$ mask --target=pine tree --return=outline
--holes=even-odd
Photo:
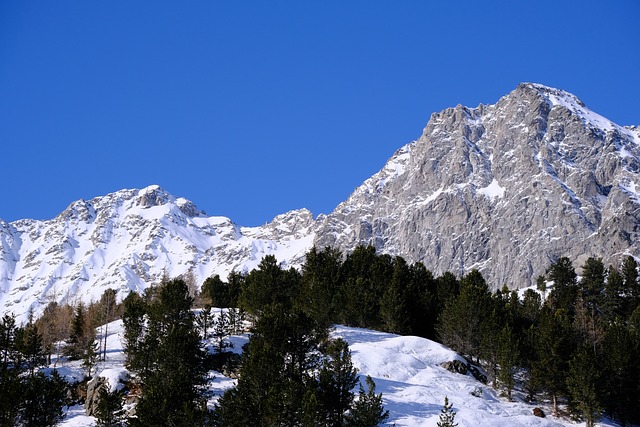
[[[323,418],[326,425],[335,426],[343,426],[346,420],[346,414],[353,402],[354,396],[352,390],[358,381],[357,377],[357,373],[351,361],[351,353],[347,342],[341,339],[337,339],[331,341],[327,347],[326,354],[322,367],[319,373],[318,382],[317,400],[323,414]]]
[[[455,421],[455,417],[456,413],[452,409],[452,405],[449,401],[447,396],[445,396],[444,404],[440,414],[438,424],[437,422],[437,427],[455,427],[459,425]]]
[[[13,315],[5,314],[0,321],[0,426],[11,426],[16,425],[20,402],[22,399],[23,389],[19,375],[20,373],[18,368],[21,364],[16,346],[16,330],[15,319]]]
[[[85,347],[87,338],[86,334],[85,315],[85,307],[81,302],[76,308],[71,327],[71,334],[62,352],[71,360],[78,360],[82,358],[83,350]]]
[[[219,275],[215,275],[214,277],[210,277],[205,280],[201,288],[201,292],[202,296],[207,302],[211,306],[219,308],[226,308],[231,306],[228,284],[222,281]]]
[[[137,372],[142,382],[142,396],[136,407],[136,418],[131,419],[131,423],[139,426],[156,425],[165,425],[186,426],[198,424],[205,416],[202,410],[203,398],[200,386],[204,383],[205,368],[204,363],[205,357],[195,325],[194,315],[191,309],[193,301],[186,283],[180,279],[174,279],[163,284],[157,289],[156,294],[147,308],[148,324],[143,334],[142,345],[150,362],[146,367]]]
[[[42,335],[38,331],[33,321],[31,314],[29,317],[29,321],[25,327],[17,330],[16,337],[16,349],[21,353],[30,375],[34,374],[36,368],[42,366],[46,363],[46,356],[44,352]]]
[[[38,372],[23,379],[23,383],[24,397],[21,403],[19,417],[20,425],[37,427],[46,426],[54,426],[64,419],[65,415],[63,408],[67,404],[66,399],[68,385],[55,369],[48,378],[43,372]]]
[[[548,306],[544,306],[541,313],[539,325],[534,338],[535,358],[532,362],[530,388],[535,389],[540,388],[548,392],[552,397],[554,415],[558,416],[558,398],[566,392],[565,376],[568,369],[568,362],[575,346],[570,322],[566,314],[562,310],[555,312]]]
[[[519,344],[517,338],[509,324],[508,324],[503,327],[498,336],[498,358],[500,369],[498,379],[506,390],[508,399],[511,400],[513,387],[514,388],[515,383],[514,378],[514,371],[519,355]]]
[[[87,338],[84,349],[82,349],[82,364],[86,371],[86,376],[91,377],[94,368],[97,364],[100,359],[100,350],[98,342],[95,339],[95,333],[92,337],[90,334]]]
[[[97,421],[96,425],[99,427],[122,427],[124,419],[123,398],[123,391],[119,390],[109,391],[105,386],[99,390],[99,399],[96,408],[95,414]]]
[[[148,362],[147,353],[143,351],[145,322],[146,304],[142,298],[136,293],[130,292],[123,302],[123,315],[122,319],[124,330],[124,351],[126,358],[125,364],[128,369],[132,371],[141,371],[147,366]]]
[[[596,356],[590,346],[583,346],[577,350],[569,365],[569,370],[567,378],[567,383],[572,405],[576,407],[582,414],[586,422],[587,427],[593,427],[600,416],[601,406],[601,398],[598,391],[601,387],[600,369],[597,365]]]
[[[547,269],[547,279],[553,282],[553,289],[549,296],[549,301],[554,309],[565,309],[570,317],[573,315],[573,310],[574,304],[578,290],[577,285],[577,275],[570,260],[565,257],[561,257]]]
[[[438,333],[443,343],[461,353],[473,357],[479,356],[482,337],[481,325],[483,320],[490,316],[493,305],[492,297],[487,285],[482,276],[477,270],[473,270],[460,280],[460,292],[457,298],[450,299],[442,313],[438,327]]]
[[[375,383],[371,377],[367,375],[366,379],[367,389],[366,393],[361,383],[359,387],[359,398],[354,402],[353,407],[347,422],[347,426],[358,427],[377,427],[386,421],[389,416],[389,411],[384,409],[382,402],[382,394],[375,394]]]
[[[380,312],[384,329],[389,332],[393,333],[406,335],[411,333],[410,326],[409,300],[412,296],[408,293],[411,280],[411,276],[409,268],[403,258],[399,257],[395,257],[393,263],[393,271],[391,279],[382,297],[380,304]]]

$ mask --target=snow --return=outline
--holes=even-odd
[[[0,224],[0,312],[15,313],[18,324],[25,322],[30,309],[37,318],[49,302],[72,303],[97,301],[107,288],[117,289],[120,301],[130,290],[142,291],[165,275],[175,277],[192,271],[198,284],[218,273],[224,280],[231,271],[248,271],[256,267],[265,255],[274,255],[286,268],[298,266],[304,255],[312,246],[315,235],[307,222],[313,217],[306,209],[281,215],[263,227],[238,227],[229,218],[217,216],[207,217],[188,200],[173,196],[155,185],[139,190],[123,190],[93,199],[74,202],[57,217],[48,221],[20,221]]]
[[[501,198],[504,196],[505,188],[500,186],[497,180],[494,178],[490,184],[486,187],[478,189],[480,193],[491,199],[496,198]]]
[[[539,402],[534,405],[525,402],[516,394],[515,401],[509,402],[490,387],[476,381],[472,376],[452,373],[439,366],[444,362],[463,359],[453,351],[438,343],[414,336],[402,336],[375,331],[337,325],[331,335],[345,339],[350,345],[353,364],[357,368],[361,383],[368,374],[374,379],[377,393],[383,393],[383,404],[390,413],[388,425],[411,427],[436,427],[445,396],[453,405],[459,427],[479,426],[504,427],[510,426],[540,427],[585,426],[566,419],[552,417],[549,404]],[[96,372],[108,379],[111,388],[127,375],[122,348],[122,321],[115,321],[108,325],[107,354],[106,361],[100,362]],[[66,409],[66,418],[60,425],[70,427],[95,426],[95,418],[84,415],[84,406],[77,405]],[[208,401],[211,408],[225,390],[236,385],[234,380],[212,372],[209,376],[208,388],[215,395]],[[82,378],[83,373],[80,361],[66,362],[63,358],[54,362],[62,374],[70,379]],[[248,334],[229,337],[234,344],[233,351],[240,352],[243,344],[247,342]],[[548,417],[540,418],[531,415],[534,406],[541,406]],[[606,421],[597,424],[603,426],[614,426]],[[219,313],[220,309],[214,309],[214,313]],[[97,334],[102,333],[99,327]]]

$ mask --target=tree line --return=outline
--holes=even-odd
[[[140,396],[133,416],[126,420],[122,415],[122,395],[103,394],[103,417],[99,417],[99,425],[247,425],[335,425],[372,426],[382,423],[388,415],[371,378],[359,385],[346,342],[329,339],[330,325],[341,324],[427,338],[442,342],[484,368],[490,381],[510,399],[517,380],[530,399],[549,398],[557,414],[562,401],[574,416],[584,418],[590,426],[604,413],[625,425],[640,423],[640,368],[636,360],[640,345],[640,289],[637,263],[629,256],[618,269],[592,257],[583,264],[580,279],[568,258],[559,258],[538,280],[538,291],[529,289],[521,295],[504,287],[492,293],[480,272],[474,270],[459,278],[448,272],[437,277],[421,263],[408,264],[402,257],[376,253],[375,248],[362,246],[345,255],[333,248],[311,249],[301,269],[282,269],[275,258],[269,255],[249,274],[231,273],[224,282],[219,276],[207,278],[197,294],[188,278],[166,279],[141,295],[132,293],[117,305],[114,291],[108,290],[97,303],[72,307],[49,303],[42,317],[20,328],[10,316],[3,318],[0,341],[2,358],[0,418],[14,420],[0,425],[24,424],[27,399],[20,393],[4,395],[4,390],[27,390],[26,381],[60,381],[58,374],[43,375],[37,371],[49,361],[51,353],[62,353],[70,359],[83,359],[88,377],[107,344],[96,339],[96,327],[106,328],[109,321],[123,318],[126,361]],[[235,368],[239,384],[225,393],[212,411],[205,385],[210,371],[229,367],[225,336],[238,332],[246,319],[251,326],[251,338]],[[211,307],[224,307],[228,316],[212,315]],[[36,343],[25,344],[30,329]],[[202,342],[216,343],[206,350]]]
[[[600,259],[590,258],[582,265],[579,279],[571,260],[561,256],[537,280],[538,290],[528,289],[521,295],[505,286],[492,293],[481,273],[475,269],[459,279],[449,272],[436,277],[421,263],[408,264],[402,257],[376,253],[374,248],[361,246],[345,256],[336,249],[311,249],[300,271],[293,269],[281,272],[274,258],[265,258],[259,268],[246,275],[232,273],[226,283],[217,276],[206,280],[201,290],[214,305],[239,307],[254,315],[260,315],[265,306],[281,301],[294,301],[299,310],[324,325],[338,324],[375,329],[405,335],[415,335],[439,341],[466,356],[469,361],[482,365],[494,387],[501,389],[509,400],[516,385],[516,373],[524,377],[523,386],[529,399],[547,398],[552,402],[554,414],[559,415],[559,402],[564,402],[571,416],[584,419],[590,427],[603,413],[624,425],[640,423],[640,367],[636,356],[640,353],[640,287],[637,262],[628,256],[620,267],[605,266]]]

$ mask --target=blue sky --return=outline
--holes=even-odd
[[[305,207],[316,214],[329,212],[369,176],[378,171],[397,148],[419,137],[431,113],[459,104],[471,106],[493,103],[526,80],[568,90],[582,99],[591,109],[620,124],[640,124],[640,2],[636,1],[403,1],[70,1],[8,1],[0,2],[0,219],[51,219],[74,200],[98,196],[124,188],[140,188],[156,183],[175,195],[188,198],[210,215],[226,215],[240,225],[259,225],[288,210]]]

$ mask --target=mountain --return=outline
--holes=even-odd
[[[640,256],[637,244],[640,225],[640,131],[639,127],[622,127],[589,110],[578,98],[568,92],[525,82],[495,104],[468,108],[460,105],[432,115],[421,137],[398,150],[382,169],[359,187],[331,213],[314,218],[305,208],[278,216],[262,227],[240,227],[225,217],[208,217],[190,201],[175,197],[156,185],[140,190],[123,190],[87,201],[76,201],[54,219],[46,221],[22,220],[9,223],[0,220],[0,310],[23,316],[32,308],[37,314],[49,301],[68,302],[97,300],[107,287],[118,289],[121,298],[130,290],[141,291],[165,276],[192,275],[197,285],[214,273],[225,277],[230,271],[247,271],[256,266],[264,255],[272,254],[287,267],[300,265],[308,248],[332,246],[348,252],[360,244],[373,244],[378,251],[402,256],[411,262],[420,261],[437,274],[450,271],[458,275],[478,268],[493,287],[509,286],[513,288],[529,286],[559,256],[569,256],[578,267],[588,256],[601,256],[606,263],[617,263],[623,255]]]
[[[372,244],[380,251],[421,262],[437,273],[448,271],[460,275],[475,268],[481,271],[492,286],[522,287],[531,285],[549,264],[561,256],[569,256],[579,267],[588,256],[602,257],[606,263],[616,263],[623,254],[640,255],[637,245],[640,222],[640,208],[636,185],[640,185],[640,128],[622,127],[589,110],[579,99],[570,93],[536,84],[524,83],[495,104],[471,109],[460,105],[432,115],[421,137],[397,151],[382,170],[366,181],[344,202],[318,224],[316,244],[321,247],[328,245],[348,251],[358,244]]]
[[[2,312],[12,312],[22,317],[32,308],[36,314],[50,301],[69,302],[98,300],[106,288],[115,288],[123,298],[130,290],[143,291],[151,284],[159,282],[163,276],[174,277],[180,275],[192,276],[198,286],[210,275],[219,274],[224,277],[233,270],[241,272],[253,269],[265,255],[273,254],[286,265],[297,266],[312,243],[313,235],[310,231],[313,221],[312,213],[304,209],[277,216],[272,222],[260,227],[241,227],[224,217],[208,217],[191,202],[183,198],[176,198],[158,186],[151,186],[141,190],[123,190],[87,201],[76,201],[56,217],[48,221],[21,220],[12,223],[0,222],[0,305]]]

